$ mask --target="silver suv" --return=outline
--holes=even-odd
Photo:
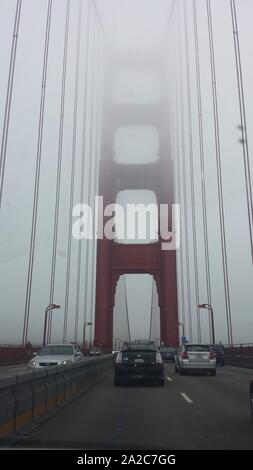
[[[214,376],[216,375],[216,360],[215,353],[212,351],[210,346],[206,344],[184,344],[179,348],[175,358],[175,372],[179,372],[180,375],[182,375],[187,371],[192,372],[196,372],[209,373]]]

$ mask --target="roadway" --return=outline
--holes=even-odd
[[[0,379],[1,377],[1,376],[10,375],[16,375],[20,373],[26,372],[28,370],[27,363],[22,363],[24,364],[5,365],[1,365],[0,368]]]
[[[15,445],[18,447],[100,449],[166,449],[170,450],[185,449],[253,449],[253,420],[250,415],[249,404],[249,382],[253,375],[253,371],[229,366],[218,368],[216,377],[204,376],[180,376],[174,373],[174,365],[166,365],[166,383],[164,387],[142,385],[113,387],[113,371],[84,394],[41,425],[26,438]]]

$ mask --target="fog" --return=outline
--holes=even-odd
[[[178,251],[178,281],[179,321],[184,321],[189,338],[189,311],[193,322],[193,340],[197,340],[197,314],[195,288],[191,191],[189,126],[187,114],[187,74],[185,58],[183,0],[96,0],[97,11],[91,2],[89,52],[86,62],[88,1],[83,0],[76,136],[73,140],[77,35],[79,12],[79,0],[72,0],[70,10],[62,152],[62,166],[54,302],[61,304],[61,310],[53,312],[52,341],[62,341],[66,281],[71,171],[74,139],[76,143],[73,204],[80,203],[82,156],[85,152],[84,200],[92,202],[97,190],[97,159],[104,157],[96,149],[95,141],[99,143],[100,118],[104,124],[103,105],[106,99],[106,74],[114,54],[125,56],[151,54],[161,57],[165,64],[170,122],[168,137],[175,166],[176,189],[175,200],[181,204],[181,245]],[[1,343],[20,343],[22,338],[27,280],[36,161],[47,6],[47,0],[23,0],[18,41],[6,158],[3,198],[0,216]],[[219,118],[220,146],[227,256],[234,343],[252,342],[253,320],[251,309],[253,298],[252,287],[252,265],[245,186],[242,145],[240,141],[240,117],[230,5],[228,0],[211,0],[212,10]],[[56,182],[59,141],[66,0],[53,0],[48,66],[36,237],[28,338],[33,344],[41,342],[45,308],[49,301]],[[228,343],[227,332],[218,203],[216,156],[206,0],[196,0],[199,40],[205,173],[211,290],[217,342]],[[192,113],[192,136],[198,264],[199,303],[207,303],[201,185],[202,177],[199,152],[199,120],[192,2],[187,0],[191,105]],[[156,162],[159,158],[159,143],[156,129],[150,125],[140,127],[126,126],[118,129],[112,145],[115,161],[120,164]],[[236,1],[246,109],[249,153],[253,151],[253,116],[252,99],[253,60],[252,25],[253,5],[251,0]],[[149,336],[153,284],[151,277],[130,276],[126,280],[131,339]],[[113,84],[113,101],[122,103],[155,102],[160,97],[155,66],[152,74],[131,72],[115,77]],[[0,0],[0,7],[0,63],[0,137],[3,128],[11,47],[16,4],[16,0]],[[82,324],[85,319],[94,323],[94,288],[96,243],[82,241],[81,293],[78,300],[79,322],[78,340],[82,341]],[[73,340],[77,289],[78,242],[72,238],[67,340]],[[114,338],[126,339],[127,334],[123,279],[121,277],[116,293]],[[200,310],[202,341],[209,341],[208,311]],[[183,139],[186,171],[186,207],[183,199],[182,146]],[[159,337],[159,312],[156,299],[154,310],[153,337]],[[188,235],[189,255],[190,304],[186,281],[187,265],[185,235]],[[99,90],[100,79],[103,86],[101,108]],[[141,194],[142,201],[148,203],[150,195]],[[179,99],[182,103],[183,119],[180,119]],[[86,334],[90,341],[93,334],[93,327]],[[87,278],[85,269],[87,261],[90,273]],[[103,25],[104,35],[101,30],[97,12]],[[182,46],[181,67],[179,49],[180,41]],[[88,94],[85,102],[85,89],[88,82]],[[135,191],[131,201],[139,197]],[[178,172],[182,188],[178,187]],[[183,287],[181,272],[183,267]]]

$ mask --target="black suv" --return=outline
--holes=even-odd
[[[166,362],[175,362],[175,355],[177,351],[177,349],[176,347],[168,346],[162,346],[160,347],[160,351],[163,361]]]
[[[125,342],[121,350],[117,355],[114,367],[114,382],[116,386],[121,384],[124,381],[131,381],[144,380],[146,379],[154,381],[163,387],[164,383],[164,370],[162,357],[155,342],[151,341],[140,341]]]
[[[219,344],[214,344],[216,345],[210,345],[211,350],[215,353],[216,358],[216,362],[217,366],[220,365],[220,366],[224,366],[225,364],[225,356],[223,347]]]

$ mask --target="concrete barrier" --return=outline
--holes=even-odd
[[[32,418],[34,423],[40,423],[46,416],[46,390],[45,379],[47,375],[47,371],[43,370],[37,371],[34,375],[34,379],[30,382],[30,386],[32,393],[32,398],[33,402],[32,407]]]
[[[51,415],[58,411],[72,400],[84,392],[97,381],[113,366],[113,359],[109,356],[105,357],[82,361],[72,365],[54,367],[26,372],[15,377],[0,377],[0,446],[6,447],[9,441],[15,441],[22,436],[28,433]]]
[[[25,434],[31,430],[34,426],[32,417],[33,415],[33,395],[30,384],[34,378],[34,374],[31,372],[20,374],[16,377],[16,384],[12,388],[12,392],[14,397],[15,403],[14,429],[17,434]]]
[[[17,381],[15,377],[2,377],[0,381],[0,442],[8,436],[11,437],[14,435],[15,421],[15,399],[13,395],[13,386],[15,386]]]

